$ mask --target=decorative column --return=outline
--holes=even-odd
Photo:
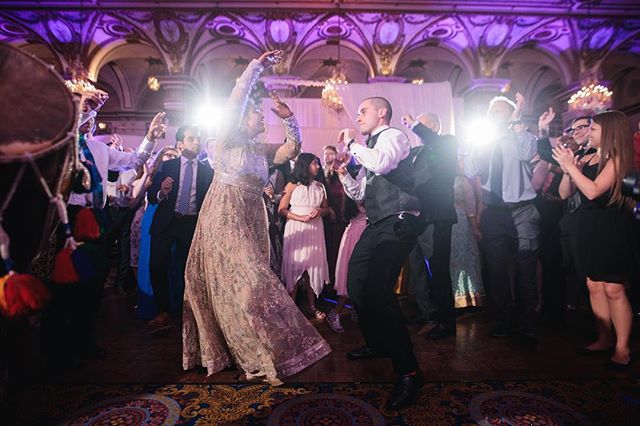
[[[170,126],[180,126],[189,122],[189,117],[186,115],[197,91],[197,87],[196,83],[191,77],[183,75],[171,75],[167,76],[159,76],[158,78],[163,95],[163,108],[167,115]]]

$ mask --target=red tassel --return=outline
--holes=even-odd
[[[4,284],[4,301],[5,305],[3,312],[6,316],[11,317],[20,316],[42,309],[51,297],[49,292],[40,280],[29,274],[20,274],[10,273]]]
[[[88,208],[83,208],[77,213],[75,221],[74,232],[74,238],[78,241],[87,241],[96,239],[100,237],[100,228],[92,211]]]
[[[17,287],[10,282],[11,275],[5,283],[5,288],[4,295],[5,293],[6,312],[6,316],[13,317],[25,314],[26,310],[19,296]]]
[[[73,250],[69,247],[64,247],[56,256],[51,278],[53,282],[59,284],[70,284],[79,282],[79,278],[73,264],[71,255]]]
[[[13,274],[9,279],[7,284],[12,284],[18,286],[20,297],[24,305],[28,307],[31,311],[41,310],[50,299],[50,294],[49,292],[39,279],[29,274]]]

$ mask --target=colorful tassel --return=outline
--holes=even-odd
[[[91,257],[87,252],[87,246],[91,245],[88,243],[84,243],[79,245],[77,249],[71,254],[71,259],[73,263],[73,266],[81,282],[90,280],[94,278],[96,274],[96,270],[93,259]]]
[[[10,276],[7,274],[1,277],[0,278],[0,312],[5,312],[7,308],[7,304],[5,294],[5,288],[6,282]]]
[[[108,273],[110,266],[109,260],[104,251],[97,247],[95,244],[89,242],[81,245],[78,250],[82,250],[90,259],[90,263],[98,276],[102,276],[106,277]]]
[[[98,239],[101,234],[99,225],[93,212],[88,208],[83,208],[77,213],[75,221],[74,232],[74,238],[78,241],[88,241]]]
[[[40,280],[29,274],[21,274],[11,273],[0,278],[0,286],[2,290],[0,309],[3,314],[8,317],[14,317],[28,314],[35,311],[42,309],[51,297],[49,292]]]
[[[59,284],[69,284],[76,283],[80,280],[72,259],[74,250],[70,247],[64,247],[56,256],[51,278],[53,282]]]

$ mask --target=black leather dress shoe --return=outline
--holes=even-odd
[[[412,375],[403,375],[398,379],[386,405],[386,410],[391,411],[395,411],[405,407],[411,404],[415,401],[424,382],[424,378],[421,372],[419,371]]]
[[[376,352],[372,349],[367,346],[363,346],[363,347],[353,350],[347,353],[347,358],[350,360],[361,360],[370,359],[380,357],[382,356]]]
[[[438,339],[442,339],[456,335],[456,328],[455,324],[450,325],[446,325],[442,323],[438,323],[437,325],[426,334],[427,339],[437,340]]]

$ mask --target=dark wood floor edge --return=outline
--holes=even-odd
[[[163,383],[151,382],[112,382],[114,383],[94,382],[71,383],[65,382],[56,382],[54,383],[32,383],[23,385],[40,386],[94,386],[98,387],[117,386],[153,386],[158,387],[176,385],[229,386],[230,385],[259,385],[268,386],[268,383],[244,382],[238,382],[234,383],[226,382],[167,382]],[[584,377],[541,379],[522,378],[467,380],[425,380],[424,384],[437,384],[441,383],[452,384],[459,383],[463,384],[478,383],[496,383],[519,382],[541,383],[548,382],[568,382],[594,380],[607,381],[628,381],[636,379],[629,377],[610,377],[586,376]],[[289,387],[302,386],[325,385],[348,385],[352,384],[363,385],[390,385],[394,383],[390,381],[340,381],[338,382],[284,382],[282,385],[274,387]]]

